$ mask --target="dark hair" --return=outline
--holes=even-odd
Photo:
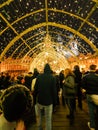
[[[1,96],[1,108],[5,118],[9,121],[10,121],[10,122],[19,120],[24,118],[25,117],[25,113],[26,115],[29,111],[31,107],[32,109],[33,103],[33,99],[28,88],[27,89],[24,85],[16,84],[17,85],[10,86],[8,89],[4,90],[3,94]]]
[[[96,69],[96,65],[95,64],[91,64],[93,65],[90,65],[90,70],[95,70]]]
[[[81,68],[77,65],[75,65],[74,67],[74,71],[75,70],[79,71],[80,69]]]

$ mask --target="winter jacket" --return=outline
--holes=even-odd
[[[49,65],[46,65],[44,69],[44,73],[40,74],[39,75],[37,78],[35,85],[34,92],[34,96],[35,94],[38,103],[42,105],[45,105],[56,104],[56,93],[57,95],[56,88],[56,79],[52,74],[52,72]]]
[[[75,79],[74,75],[67,75],[69,76],[65,77],[63,87],[63,96],[67,98],[72,98],[76,96],[75,94],[68,94],[67,92],[67,88],[70,88],[75,90]]]
[[[82,88],[84,88],[85,89],[87,94],[98,94],[98,74],[97,74],[94,72],[90,72],[84,76],[81,83],[82,83]]]

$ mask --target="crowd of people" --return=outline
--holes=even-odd
[[[43,116],[44,114],[46,123],[45,128],[47,130],[52,130],[52,115],[56,110],[56,105],[60,105],[60,101],[59,94],[61,91],[61,98],[62,104],[63,106],[67,106],[69,110],[69,114],[65,116],[69,119],[70,125],[73,125],[74,123],[75,116],[75,112],[77,108],[76,101],[78,105],[78,109],[83,110],[83,104],[82,102],[84,94],[88,104],[89,112],[90,122],[88,122],[88,127],[92,130],[96,130],[96,123],[95,118],[96,112],[98,108],[97,106],[92,99],[92,95],[98,95],[98,73],[96,69],[96,65],[90,65],[90,67],[88,71],[84,73],[80,72],[80,67],[77,65],[75,65],[72,71],[69,67],[64,70],[63,70],[58,74],[57,74],[52,70],[50,65],[47,63],[44,67],[43,73],[39,73],[37,69],[34,69],[34,73],[30,72],[26,75],[20,75],[16,77],[11,77],[8,73],[4,74],[3,71],[0,76],[0,89],[1,93],[0,98],[0,107],[1,111],[0,120],[0,130],[15,130],[13,129],[20,130],[27,130],[30,124],[30,123],[35,122],[37,121],[38,125],[38,130],[43,130]]]

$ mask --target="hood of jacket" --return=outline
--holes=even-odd
[[[44,68],[44,73],[52,73],[52,71],[49,64],[47,63]]]

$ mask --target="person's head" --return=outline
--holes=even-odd
[[[70,68],[66,68],[64,71],[64,75],[66,76],[70,75],[74,75],[74,74]]]
[[[80,69],[79,65],[75,65],[74,67],[74,71],[79,71]]]
[[[89,68],[90,70],[91,71],[95,71],[96,70],[96,66],[97,65],[93,64],[92,65],[91,64]]]
[[[52,71],[50,66],[47,62],[47,64],[45,64],[44,71],[44,73],[52,73]]]
[[[3,94],[1,96],[1,108],[5,118],[10,122],[17,121],[21,119],[24,120],[25,116],[25,114],[27,114],[32,107],[33,105],[33,99],[28,88],[27,89],[24,85],[16,84],[17,85],[10,86],[8,89],[4,90]]]
[[[63,74],[64,74],[64,70],[61,70],[60,73]]]

